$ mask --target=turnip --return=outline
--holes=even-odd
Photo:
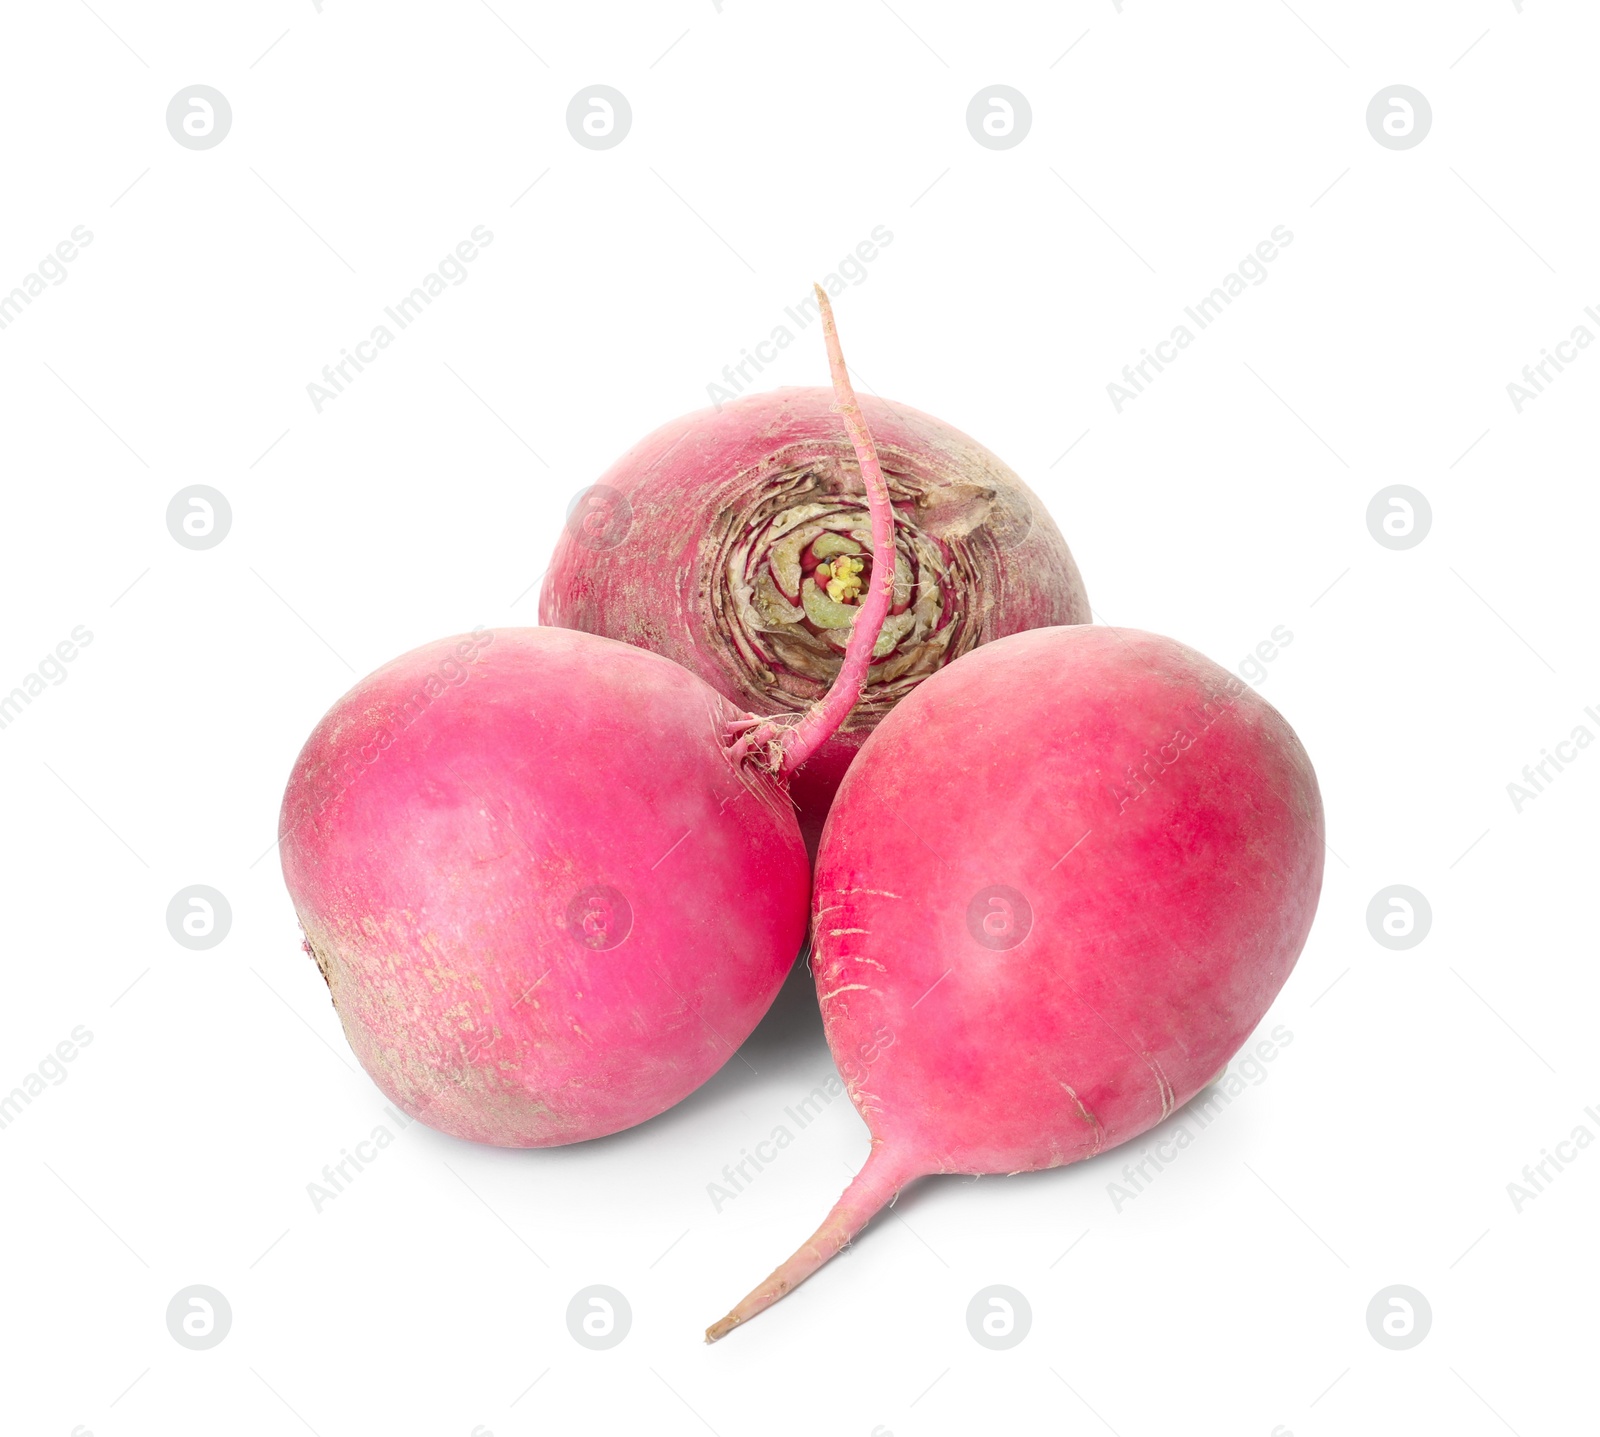
[[[1295,734],[1275,710],[1229,672],[1176,641],[1137,631],[1080,626],[1039,629],[986,645],[930,678],[880,723],[843,780],[820,842],[813,899],[814,973],[830,1049],[872,1137],[869,1158],[823,1224],[801,1249],[706,1333],[712,1342],[784,1296],[848,1243],[910,1181],[934,1173],[1005,1174],[1055,1167],[1097,1155],[1153,1127],[1217,1076],[1266,1012],[1303,949],[1320,890],[1324,847],[1323,813],[1314,771]]]
[[[824,692],[838,671],[857,594],[849,580],[870,578],[873,566],[864,499],[826,388],[784,388],[681,417],[640,441],[582,496],[554,553],[540,596],[540,622],[601,634],[664,654],[690,669],[743,709],[770,716],[801,712]],[[869,398],[862,402],[896,509],[896,588],[862,699],[792,784],[808,843],[814,840],[841,776],[874,724],[921,680],[980,644],[1026,629],[1089,621],[1089,605],[1076,565],[1054,522],[1021,479],[997,457],[955,428],[905,405]]]
[[[786,782],[835,729],[859,694],[891,600],[894,556],[890,499],[849,386],[827,302],[819,296],[841,412],[869,500],[874,581],[852,592],[853,623],[835,685],[799,716],[778,724],[744,712],[670,659],[602,637],[556,628],[482,632],[418,648],[365,678],[325,716],[300,753],[283,799],[280,827],[283,873],[306,937],[357,1057],[388,1098],[410,1114],[458,1137],[506,1146],[542,1147],[606,1135],[650,1118],[691,1093],[725,1062],[769,1007],[801,946],[807,923],[810,868]]]

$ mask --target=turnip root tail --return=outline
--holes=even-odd
[[[706,1330],[706,1343],[713,1343],[781,1299],[843,1249],[899,1191],[924,1173],[922,1169],[875,1141],[867,1160],[813,1236],[725,1316]]]
[[[836,403],[853,446],[867,495],[872,535],[873,582],[854,619],[842,666],[829,691],[794,724],[783,728],[766,723],[742,735],[733,748],[738,758],[777,742],[782,749],[776,772],[787,777],[808,760],[840,726],[861,695],[876,644],[891,606],[896,560],[893,538],[893,510],[872,437],[849,379],[830,303],[821,286],[814,286],[822,321]]]

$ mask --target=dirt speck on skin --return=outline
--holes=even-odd
[[[314,960],[331,996],[333,987],[330,975],[330,966],[329,961],[319,947],[312,940],[309,935],[305,935],[302,945],[304,949]]]

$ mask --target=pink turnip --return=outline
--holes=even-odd
[[[1081,626],[1042,629],[990,643],[930,678],[880,723],[844,779],[824,830],[815,873],[813,968],[830,1048],[871,1136],[870,1156],[827,1219],[803,1247],[706,1334],[712,1342],[782,1297],[841,1249],[896,1193],[921,1175],[1010,1173],[1055,1167],[1097,1155],[1150,1129],[1216,1077],[1265,1013],[1302,951],[1317,903],[1323,866],[1323,813],[1314,771],[1297,737],[1276,711],[1230,673],[1178,642],[1138,631]]]
[[[538,1147],[603,1136],[650,1118],[691,1093],[726,1061],[770,1005],[802,944],[807,922],[809,866],[786,780],[835,729],[859,694],[893,594],[892,509],[823,304],[831,367],[867,494],[877,579],[864,587],[835,685],[793,721],[777,723],[745,713],[671,659],[601,637],[559,628],[482,632],[421,647],[371,674],[335,705],[304,744],[286,789],[280,823],[283,872],[301,924],[356,1055],[384,1093],[406,1112],[458,1137],[507,1146]]]
[[[743,709],[768,716],[803,712],[835,678],[846,642],[853,592],[831,572],[840,558],[871,573],[866,510],[851,451],[830,411],[831,392],[820,388],[784,388],[678,418],[635,445],[581,498],[556,549],[541,592],[540,622],[601,634],[664,654],[690,669]],[[839,780],[875,723],[922,679],[979,645],[1021,630],[1089,621],[1088,601],[1074,560],[1050,516],[1019,477],[985,448],[951,426],[905,405],[869,398],[862,402],[896,509],[896,589],[862,699],[792,784],[808,841],[813,843]]]

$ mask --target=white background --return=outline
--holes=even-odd
[[[20,683],[79,624],[94,640],[0,735],[10,959],[0,1018],[0,1094],[83,1024],[93,1042],[0,1133],[5,1249],[3,1428],[55,1434],[878,1433],[1558,1434],[1593,1427],[1595,1147],[1517,1210],[1506,1187],[1580,1123],[1599,1136],[1592,822],[1600,753],[1588,748],[1518,813],[1506,785],[1600,706],[1593,628],[1595,351],[1586,352],[1518,414],[1505,387],[1597,305],[1593,12],[1572,0],[1196,4],[722,3],[603,5],[144,4],[99,0],[7,9],[0,291],[83,224],[94,240],[0,336],[5,475],[0,692]],[[1132,1202],[1107,1195],[1130,1152],[1032,1177],[927,1180],[799,1293],[713,1349],[700,1332],[812,1229],[867,1151],[864,1124],[840,1101],[721,1213],[706,1188],[831,1070],[811,994],[794,982],[738,1061],[669,1115],[616,1138],[547,1153],[477,1149],[413,1125],[321,1213],[306,1186],[385,1117],[300,942],[272,849],[280,788],[312,723],[361,673],[434,636],[535,621],[537,580],[571,497],[647,429],[707,402],[707,385],[877,225],[894,237],[836,308],[862,386],[937,414],[989,444],[1045,498],[1079,561],[1099,620],[1167,632],[1234,666],[1279,624],[1292,632],[1260,686],[1298,729],[1320,772],[1332,851],[1312,939],[1267,1022],[1294,1034],[1270,1071]],[[319,415],[305,389],[478,224],[495,236],[455,287]],[[1121,414],[1105,388],[1279,224],[1295,236],[1255,286]],[[629,97],[633,129],[613,150],[581,148],[564,124],[569,98],[597,81]],[[564,1322],[570,1296],[599,1282],[627,1295],[633,1329],[609,1352],[580,1348]],[[195,553],[168,536],[167,502],[195,482],[222,490],[234,515],[224,543]],[[233,128],[215,149],[184,149],[165,128],[168,100],[198,82],[228,96]],[[167,1333],[167,1302],[192,1283],[224,1292],[234,1317],[221,1345],[191,1352]],[[1414,149],[1386,149],[1366,129],[1368,100],[1398,82],[1429,97],[1433,129]],[[1368,500],[1394,482],[1421,489],[1433,508],[1426,540],[1396,552],[1368,533]],[[167,901],[191,883],[227,894],[232,931],[205,953],[168,937]],[[1391,1352],[1368,1334],[1367,1303],[1393,1283],[1425,1294],[1433,1325],[1419,1346]],[[966,1303],[994,1282],[1028,1296],[1032,1331],[1001,1353],[968,1335]],[[997,81],[1029,97],[1032,131],[1004,152],[970,137],[967,102]],[[1368,934],[1368,900],[1398,882],[1432,903],[1427,939],[1398,953]],[[813,329],[760,382],[825,382]]]

